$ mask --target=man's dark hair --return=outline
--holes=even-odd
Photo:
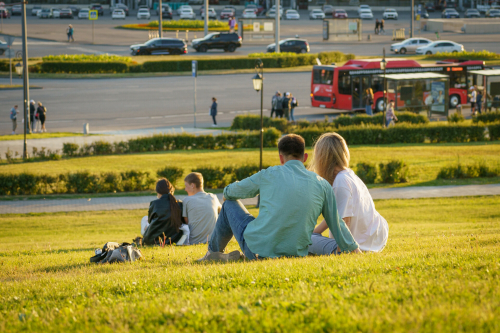
[[[305,151],[305,140],[299,135],[293,134],[289,134],[284,136],[279,140],[278,147],[279,152],[283,155],[288,156],[292,156],[295,158],[303,158]]]

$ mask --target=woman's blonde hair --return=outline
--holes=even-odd
[[[338,167],[344,170],[349,168],[350,154],[346,143],[343,137],[336,133],[324,133],[316,142],[314,146],[314,157],[309,169],[325,179],[332,185],[337,174],[334,167]]]

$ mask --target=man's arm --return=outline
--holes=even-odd
[[[262,175],[265,170],[263,170],[255,174],[238,182],[238,181],[231,184],[225,187],[223,195],[225,200],[235,200],[247,198],[252,198],[260,193],[260,183]]]
[[[349,252],[357,250],[359,246],[346,226],[345,222],[339,217],[333,190],[329,185],[325,190],[325,200],[323,204],[323,208],[322,213],[329,228],[333,236],[342,252]]]
[[[328,224],[327,226],[326,221],[325,219],[318,225],[317,225],[313,232],[314,233],[322,234],[324,231],[328,229]],[[349,230],[350,230],[351,217],[347,217],[343,218],[344,221]]]

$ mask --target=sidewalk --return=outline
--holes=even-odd
[[[146,215],[150,202],[157,198],[154,196],[142,196],[140,197],[127,197],[105,198],[82,199],[40,200],[4,201],[0,201],[0,214],[17,214],[50,212],[91,211],[120,210],[144,209]],[[425,187],[383,188],[371,189],[370,193],[375,200],[379,199],[405,199],[428,198],[469,196],[492,195],[500,195],[500,184],[492,184],[490,185],[475,185],[453,186]],[[257,201],[256,198],[241,200],[246,205],[255,205]],[[182,200],[185,196],[178,195],[177,199]],[[222,203],[222,194],[218,194],[219,199]]]

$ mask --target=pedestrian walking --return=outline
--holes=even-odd
[[[375,24],[375,28],[374,32],[375,34],[379,34],[380,23],[378,19],[377,18]]]
[[[235,29],[236,21],[234,16],[232,16],[231,18],[230,16],[229,23],[230,33],[234,33],[235,31]]]
[[[70,42],[70,39],[73,43],[74,41],[73,35],[74,31],[74,30],[71,24],[70,23],[66,31],[68,39],[68,42]]]
[[[379,34],[385,34],[384,26],[385,22],[383,18],[380,22],[380,29]]]
[[[38,106],[37,111],[39,119],[41,124],[41,128],[40,132],[46,132],[45,124],[46,118],[47,109],[43,106],[41,102],[38,102]]]
[[[476,104],[476,109],[479,114],[483,113],[482,112],[482,103],[483,95],[481,90],[479,89],[477,89]]]
[[[367,88],[365,91],[365,106],[366,114],[371,116],[373,115],[372,106],[374,102],[373,100],[374,100],[373,90],[371,88]]]
[[[17,116],[19,112],[18,109],[18,105],[15,105],[11,110],[10,114],[10,118],[12,121],[13,130],[12,131],[12,135],[15,135],[15,132],[17,128]]]
[[[35,101],[31,99],[29,107],[30,111],[30,120],[31,128],[30,133],[35,131],[35,118],[36,108]]]
[[[283,106],[282,101],[283,103],[282,95],[279,91],[277,97],[275,109],[276,117],[282,118],[283,116]]]
[[[273,117],[273,113],[277,118],[276,108],[277,100],[278,102],[280,92],[278,91],[276,91],[275,95],[273,95],[271,103],[272,105],[270,117],[271,118]]]
[[[394,120],[398,121],[397,117],[394,112],[394,100],[391,100],[387,106],[386,113],[386,127],[389,127],[392,123],[392,125],[394,124]]]
[[[212,99],[212,104],[210,110],[210,116],[211,114],[213,121],[213,125],[211,126],[216,127],[217,125],[216,119],[217,111],[217,100],[214,96]]]
[[[288,92],[286,92],[282,102],[284,118],[285,117],[289,122],[290,118],[289,114],[290,108],[290,101],[291,103],[290,97],[290,93]]]
[[[471,114],[474,115],[475,113],[475,108],[477,92],[476,91],[475,86],[472,86],[470,87],[471,93],[470,101],[471,105]]]
[[[290,93],[291,98],[290,109],[290,117],[292,121],[295,121],[294,114],[294,110],[299,104],[298,105],[298,100],[291,94]]]

